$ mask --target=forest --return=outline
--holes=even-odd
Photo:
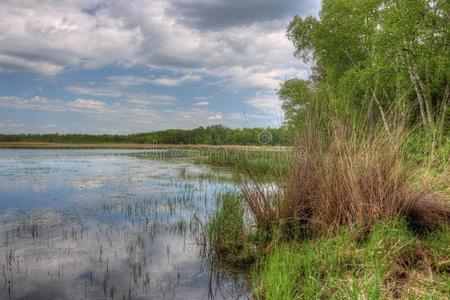
[[[36,134],[0,135],[0,142],[39,142],[62,143],[119,143],[166,144],[197,144],[220,145],[287,145],[292,143],[292,132],[285,127],[277,128],[250,128],[234,129],[219,125],[195,128],[190,130],[174,129],[126,135],[101,135],[79,134]]]

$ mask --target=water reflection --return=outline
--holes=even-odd
[[[216,194],[233,187],[230,183],[207,179],[210,169],[189,164],[144,160],[127,155],[130,151],[96,150],[0,150],[0,263],[3,285],[0,289],[0,299],[206,299],[210,298],[227,299],[248,299],[247,286],[243,278],[214,274],[203,261],[200,248],[196,242],[202,231],[202,224],[210,211],[214,209]]]

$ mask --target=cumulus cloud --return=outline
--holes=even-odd
[[[188,73],[180,78],[152,78],[152,83],[168,86],[175,86],[200,79],[198,75],[189,74],[194,71],[227,78],[236,83],[245,78],[251,87],[268,85],[271,89],[287,73],[292,73],[292,68],[304,68],[292,56],[292,47],[285,37],[284,28],[289,18],[296,13],[308,14],[318,5],[318,1],[270,0],[231,1],[208,0],[135,0],[132,5],[126,0],[113,1],[33,0],[21,1],[5,0],[0,3],[0,70],[27,70],[49,75],[60,73],[69,68],[97,68],[111,63],[125,66],[144,65],[154,68],[163,68]],[[141,78],[121,78],[122,84],[138,84],[143,82]]]
[[[109,73],[114,75],[92,84],[80,83],[77,78],[65,81],[68,101],[37,96],[19,97],[0,95],[0,107],[31,110],[42,112],[73,112],[110,123],[111,131],[120,119],[127,119],[127,132],[173,127],[187,128],[219,121],[235,125],[238,120],[263,120],[266,113],[282,110],[273,92],[283,80],[293,77],[307,77],[310,68],[293,57],[293,47],[284,35],[288,20],[295,14],[316,14],[320,4],[320,0],[246,0],[135,0],[131,3],[126,0],[1,0],[0,5],[0,72],[33,72],[51,81],[54,75],[69,74],[73,71],[95,69],[111,65],[119,72]],[[230,95],[249,96],[244,103],[254,110],[251,114],[215,112],[207,109],[212,96],[196,98],[191,110],[176,109],[177,98],[170,95],[159,94],[161,89],[179,89],[191,83],[215,84],[222,95],[224,90]],[[127,70],[132,67],[139,69],[138,75],[127,75]],[[264,109],[265,113],[253,113]]]
[[[5,0],[0,3],[0,69],[26,69],[48,75],[53,75],[70,66],[80,66],[88,68],[94,68],[111,63],[126,63],[128,58],[132,56],[140,42],[139,28],[126,28],[124,22],[118,18],[113,18],[106,13],[89,14],[84,11],[96,2],[91,4],[87,1],[73,1],[67,0],[59,1],[21,1]]]

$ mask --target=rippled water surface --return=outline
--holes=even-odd
[[[192,165],[188,163],[138,158],[129,154],[137,152],[130,150],[0,150],[0,264],[2,275],[0,290],[0,299],[209,299],[247,299],[247,289],[244,279],[216,273],[210,270],[202,255],[202,225],[209,214],[214,210],[216,197],[219,193],[234,188],[230,182],[223,179],[227,174],[220,174],[206,167]]]

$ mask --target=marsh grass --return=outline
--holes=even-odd
[[[249,232],[246,225],[244,207],[242,203],[243,199],[240,195],[231,193],[225,193],[218,198],[218,209],[211,218],[207,228],[208,239],[211,246],[212,261],[220,258],[221,263],[226,267],[235,268],[243,268],[247,267],[253,263],[256,256],[254,250],[250,241]]]
[[[365,227],[369,229],[378,221],[405,217],[410,225],[422,231],[436,228],[450,220],[450,208],[447,195],[434,191],[434,187],[439,180],[424,178],[421,173],[425,169],[421,166],[412,167],[405,164],[405,145],[408,138],[408,132],[401,128],[388,134],[380,128],[363,134],[351,131],[339,124],[331,129],[330,136],[326,141],[321,140],[314,129],[307,129],[299,141],[297,147],[300,154],[292,161],[290,170],[287,176],[281,177],[278,191],[274,193],[267,193],[262,184],[256,179],[239,181],[246,202],[255,218],[260,224],[268,228],[274,225],[282,226],[284,232],[297,232],[299,228],[307,232],[327,232],[337,230],[344,226],[351,228]]]
[[[284,148],[274,148],[270,150],[254,150],[249,148],[235,149],[226,147],[221,149],[202,149],[195,158],[195,163],[206,164],[219,167],[225,167],[233,170],[239,173],[251,173],[253,177],[265,182],[274,180],[280,177],[280,174],[286,173],[289,168],[289,162],[291,158],[291,153],[290,149]]]
[[[433,176],[429,176],[433,166],[428,158],[413,159],[414,154],[410,147],[411,131],[402,125],[392,126],[389,133],[381,127],[356,127],[336,118],[324,128],[313,119],[309,121],[300,134],[291,160],[287,160],[287,167],[274,178],[275,188],[268,188],[267,182],[255,176],[250,169],[237,176],[244,201],[234,202],[226,199],[215,215],[215,231],[224,233],[219,240],[212,238],[213,247],[218,244],[225,248],[215,253],[233,253],[225,256],[228,264],[246,253],[246,249],[255,249],[252,270],[255,296],[260,299],[318,299],[444,298],[450,293],[448,241],[450,214],[450,203],[448,199],[448,178],[444,167]],[[246,227],[238,215],[244,216],[247,211],[254,222],[252,227]],[[228,208],[223,205],[233,205],[232,218],[227,215]],[[231,220],[239,220],[238,227],[230,225]],[[230,237],[233,243],[225,242]],[[442,167],[443,159],[437,164]]]

